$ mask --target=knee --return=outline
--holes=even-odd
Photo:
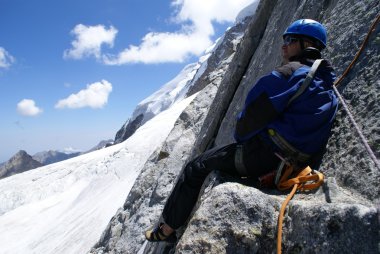
[[[187,164],[184,170],[185,178],[191,181],[195,181],[199,180],[203,181],[204,178],[209,174],[209,170],[206,168],[204,166],[201,162],[200,160],[193,160]]]
[[[190,161],[186,166],[184,170],[184,171],[186,178],[192,178],[193,174],[196,174],[197,171],[199,171],[199,168],[196,162],[194,161]]]

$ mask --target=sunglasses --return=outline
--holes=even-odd
[[[300,39],[293,37],[289,36],[285,36],[283,39],[283,45],[287,46],[293,43],[298,41]]]

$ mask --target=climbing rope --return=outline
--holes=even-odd
[[[288,178],[293,172],[293,168],[291,165],[287,165],[285,171],[278,184],[277,187],[280,190],[286,190],[292,188],[291,192],[288,195],[284,202],[282,203],[278,220],[277,249],[277,254],[281,254],[282,236],[282,229],[283,221],[285,210],[289,202],[292,198],[297,190],[305,191],[303,190],[311,190],[317,188],[323,184],[324,177],[322,173],[313,170],[309,167],[305,168],[298,173],[296,177],[289,179]],[[380,170],[380,166],[379,162],[374,154],[362,132],[353,117],[353,116],[343,98],[340,94],[337,89],[341,82],[351,69],[352,68],[362,52],[368,41],[370,36],[379,22],[380,20],[380,16],[379,14],[370,28],[368,33],[359,50],[355,56],[351,63],[346,69],[340,78],[335,82],[333,87],[335,92],[339,98],[350,119],[359,135],[363,143],[371,158],[374,162],[377,168]]]
[[[378,16],[372,24],[369,30],[365,39],[359,49],[354,58],[350,64],[346,69],[340,78],[335,82],[335,86],[339,86],[341,82],[348,73],[352,68],[356,62],[360,55],[364,49],[369,40],[370,35],[372,34],[378,24],[380,20],[380,15],[378,15]]]
[[[289,202],[292,198],[297,190],[303,191],[315,189],[322,185],[324,180],[324,175],[316,170],[313,170],[308,166],[299,172],[296,177],[288,179],[293,172],[293,166],[287,164],[284,174],[282,175],[277,187],[280,190],[286,190],[292,187],[292,190],[283,203],[282,203],[278,220],[277,245],[277,254],[281,254],[282,234],[282,227],[285,210]]]
[[[372,160],[375,164],[375,165],[380,171],[380,164],[374,153],[370,147],[360,128],[356,122],[348,106],[345,101],[341,95],[338,91],[336,87],[334,85],[334,90],[338,97],[350,120],[359,135],[360,138],[366,149]]]

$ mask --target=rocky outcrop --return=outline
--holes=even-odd
[[[259,78],[280,64],[279,50],[282,42],[282,33],[291,22],[300,18],[311,18],[319,20],[327,26],[330,40],[324,56],[335,65],[338,77],[353,58],[371,23],[380,11],[380,2],[371,0],[356,1],[352,0],[335,1],[331,0],[276,0],[270,1],[261,1],[255,15],[227,31],[219,47],[209,59],[216,59],[215,68],[207,69],[194,89],[200,93],[182,114],[161,150],[154,154],[146,164],[130,193],[125,204],[112,219],[100,240],[91,252],[98,253],[275,253],[276,245],[277,220],[280,206],[286,194],[273,190],[258,190],[237,179],[232,179],[225,175],[212,174],[187,225],[178,232],[179,242],[173,245],[144,243],[143,231],[158,220],[166,200],[178,177],[181,177],[181,169],[187,161],[212,145],[221,145],[233,142],[232,136],[236,115],[241,109],[248,92]],[[347,118],[344,110],[340,108],[330,141],[320,169],[327,177],[324,186],[317,191],[297,195],[289,204],[285,217],[283,232],[283,253],[379,253],[379,224],[380,170],[376,168]],[[379,68],[380,28],[377,26],[363,55],[339,88],[350,106],[370,145],[378,157],[380,152],[379,142],[380,106],[377,102],[380,94]]]
[[[204,199],[200,208],[196,211],[176,248],[177,253],[275,253],[275,248],[277,232],[277,218],[281,203],[279,197],[265,192],[236,183],[225,183],[216,187]],[[377,212],[375,208],[359,204],[339,203],[322,203],[325,194],[321,191],[314,194],[314,197],[299,196],[293,201],[285,219],[283,242],[283,253],[376,253],[378,246],[378,231],[379,225]]]
[[[20,173],[39,167],[44,165],[43,164],[35,160],[28,154],[25,151],[21,150],[17,153],[9,160],[3,165],[0,168],[0,179],[3,178]]]
[[[127,139],[132,135],[133,135],[136,130],[140,127],[144,118],[144,116],[143,114],[139,114],[134,120],[128,120],[128,122],[124,124],[120,130],[116,133],[115,140],[115,144],[120,143]]]

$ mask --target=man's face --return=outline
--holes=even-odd
[[[284,42],[282,46],[282,55],[284,63],[285,63],[289,62],[289,58],[297,55],[301,52],[301,48],[299,39],[288,35],[284,37]]]

